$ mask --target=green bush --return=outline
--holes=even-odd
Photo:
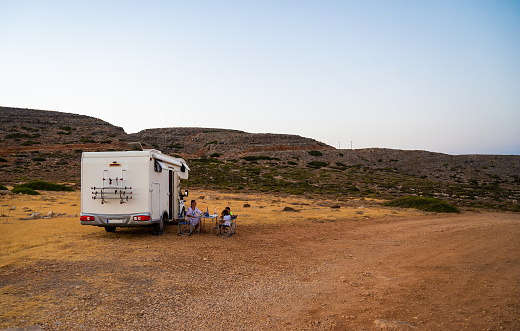
[[[425,211],[431,212],[454,213],[460,213],[460,210],[456,207],[441,200],[440,199],[415,196],[406,196],[391,201],[385,204],[387,206],[406,208],[413,208]]]
[[[322,156],[322,153],[319,151],[312,150],[307,152],[312,156]]]
[[[298,165],[298,163],[293,161],[288,161],[287,164],[292,165]]]
[[[0,190],[8,190],[8,188],[3,185],[0,184]]]
[[[96,143],[96,141],[92,139],[85,137],[84,137],[80,139],[80,142],[85,143]]]
[[[246,156],[241,158],[247,161],[251,161],[249,162],[260,160],[267,160],[271,161],[273,160],[277,160],[279,161],[280,159],[275,157],[263,156]]]
[[[210,157],[215,158],[217,158],[221,156],[223,154],[218,153],[214,153],[210,155]]]
[[[28,138],[29,136],[28,134],[24,133],[12,133],[14,134],[9,134],[4,137],[4,139],[13,139]]]
[[[37,144],[41,144],[40,142],[32,141],[33,140],[30,140],[26,141],[20,144],[23,146],[31,146]]]
[[[307,163],[307,167],[315,168],[317,169],[322,167],[326,167],[328,164],[327,162],[319,161],[312,161]]]
[[[14,187],[12,190],[13,193],[17,194],[22,193],[20,194],[35,195],[40,195],[40,193],[30,188],[17,186],[18,187]]]
[[[2,157],[0,157],[0,162],[8,162],[8,160]]]
[[[203,157],[199,159],[190,159],[189,161],[193,163],[199,163],[206,164],[210,163],[223,164],[224,162],[217,159],[211,158],[207,158]]]
[[[36,157],[31,160],[35,161],[39,161],[37,162],[46,161],[46,158],[44,157]]]
[[[55,191],[74,191],[73,189],[67,186],[58,184],[55,184],[43,181],[35,181],[33,182],[27,183],[16,186],[15,188],[28,188],[34,190]],[[14,187],[13,190],[14,192]]]
[[[178,149],[183,149],[184,147],[183,145],[179,143],[175,143],[175,145],[172,141],[172,143],[169,143],[171,144],[165,147],[169,148]]]

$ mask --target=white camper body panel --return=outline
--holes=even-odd
[[[81,224],[109,227],[113,228],[117,226],[135,226],[156,224],[156,229],[162,231],[163,222],[175,219],[182,210],[183,202],[180,192],[180,178],[187,179],[189,170],[183,159],[170,157],[156,150],[145,150],[142,151],[86,152],[82,153],[81,168]],[[90,216],[87,221],[86,216]]]

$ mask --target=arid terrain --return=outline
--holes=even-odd
[[[0,196],[2,207],[0,221],[0,328],[38,326],[46,330],[378,330],[520,330],[520,213],[464,211],[460,214],[430,214],[417,211],[384,207],[374,200],[355,198],[340,201],[315,199],[281,194],[236,194],[191,190],[191,198],[196,198],[203,209],[223,209],[227,204],[238,217],[237,234],[229,238],[212,237],[209,224],[205,234],[178,238],[176,225],[168,225],[163,236],[151,236],[151,229],[119,229],[114,233],[106,233],[103,228],[79,225],[80,200],[79,192],[61,193],[42,192],[41,196],[11,195]],[[47,216],[52,210],[54,217],[22,221],[34,212]],[[289,206],[296,211],[283,211]]]

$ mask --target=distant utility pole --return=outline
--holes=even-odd
[[[337,149],[341,149],[341,142],[338,142],[338,143],[339,148]]]

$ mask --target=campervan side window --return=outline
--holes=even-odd
[[[167,168],[164,164],[164,163],[156,159],[154,163],[154,168],[155,172],[162,172],[163,168],[164,169],[166,170]]]

